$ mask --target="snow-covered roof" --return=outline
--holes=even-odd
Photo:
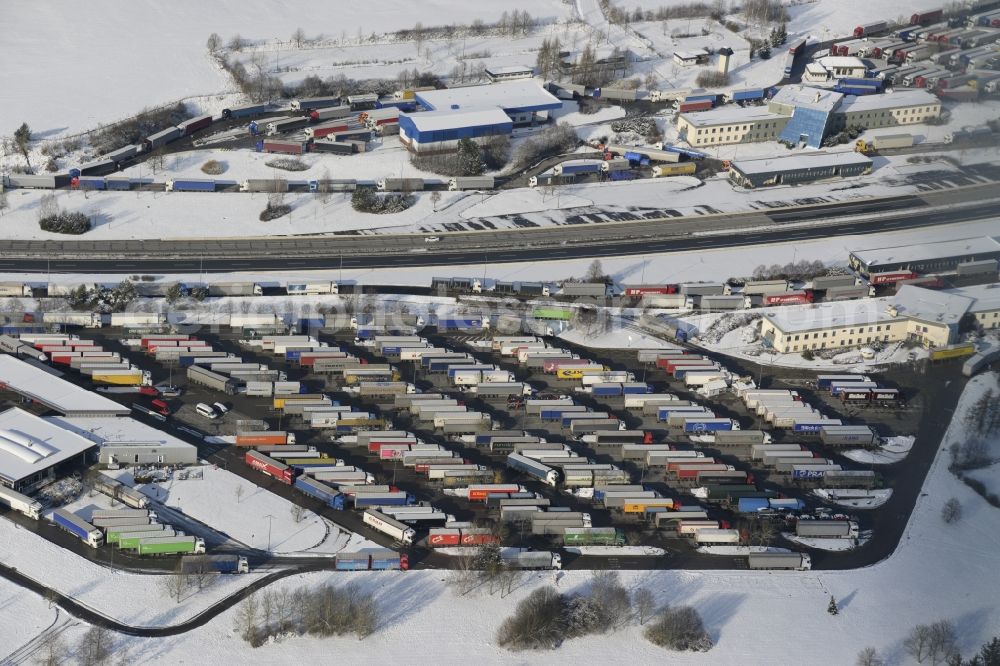
[[[105,445],[146,447],[153,446],[160,448],[190,449],[196,448],[166,432],[154,428],[132,418],[82,417],[49,417],[47,420],[58,426],[85,438],[101,446]]]
[[[781,88],[777,94],[772,98],[772,102],[796,107],[816,110],[831,113],[844,96],[840,93],[818,88],[799,85],[788,85]]]
[[[686,60],[693,60],[707,56],[708,52],[704,49],[699,49],[694,51],[674,51],[673,56],[679,59]]]
[[[989,253],[1000,253],[1000,241],[995,237],[976,237],[948,241],[852,251],[851,254],[870,268],[882,265],[923,261],[932,259],[960,257],[970,255],[981,255]]]
[[[856,68],[867,69],[865,64],[860,58],[849,56],[826,56],[815,61],[827,69],[838,68]]]
[[[733,168],[746,175],[835,166],[848,166],[862,164],[871,164],[871,160],[863,155],[852,150],[832,153],[818,152],[781,157],[747,160],[739,160],[732,163]]]
[[[947,325],[957,325],[959,321],[966,313],[973,302],[971,298],[948,292],[931,290],[907,284],[902,286],[893,299],[893,304],[900,316],[925,322]]]
[[[764,313],[765,318],[786,334],[796,332],[865,325],[870,325],[903,320],[905,316],[889,314],[887,307],[893,300],[887,298],[839,301],[809,305],[776,307]]]
[[[838,110],[843,113],[854,112],[862,112],[939,104],[939,98],[923,89],[913,89],[899,90],[889,93],[855,96],[847,96]]]
[[[821,65],[817,63],[808,63],[805,68],[805,72],[812,74],[817,74],[826,75],[827,73],[826,69]]]
[[[36,474],[94,447],[94,443],[82,437],[21,409],[15,407],[0,413],[0,477],[11,484]]]
[[[446,110],[404,114],[414,125],[421,132],[472,127],[478,127],[502,124],[510,124],[511,120],[505,112],[499,108],[482,109],[451,111]]]
[[[969,312],[976,313],[1000,310],[1000,282],[991,284],[979,285],[955,289],[946,290],[947,293],[972,299],[973,301],[969,308]]]
[[[482,85],[419,92],[415,93],[416,100],[423,106],[433,110],[468,110],[498,108],[506,110],[517,109],[526,109],[543,110],[560,108],[563,104],[556,97],[544,90],[538,82],[530,79],[518,80]]]
[[[533,69],[531,67],[519,65],[510,65],[512,66],[488,67],[484,71],[489,75],[517,74],[528,73],[533,73]]]
[[[680,116],[687,122],[696,127],[716,126],[742,122],[754,122],[767,120],[788,118],[788,115],[773,113],[765,106],[756,106],[742,107],[735,105],[725,105],[712,109],[695,113],[684,113]]]
[[[126,415],[130,413],[129,409],[107,398],[78,386],[25,362],[8,355],[0,355],[0,384],[5,384],[10,390],[27,397],[65,415],[93,415],[97,414],[107,416]]]

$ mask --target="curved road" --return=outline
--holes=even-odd
[[[569,228],[564,226],[484,232],[458,232],[442,234],[438,242],[427,243],[422,235],[323,236],[125,241],[0,241],[0,271],[124,273],[146,272],[223,272],[314,269],[410,267],[489,262],[499,263],[635,255],[767,244],[826,236],[868,234],[985,219],[1000,215],[995,183],[921,194],[794,207],[744,213],[601,223]]]

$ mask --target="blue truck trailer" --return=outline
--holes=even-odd
[[[686,421],[684,425],[684,432],[688,433],[695,432],[712,432],[724,430],[735,430],[732,419],[718,418],[709,418]]]
[[[52,515],[52,519],[55,524],[66,531],[76,536],[93,548],[97,548],[104,544],[104,539],[100,529],[65,509],[59,508],[54,511]]]
[[[298,476],[294,483],[294,487],[305,494],[321,501],[332,509],[339,510],[344,510],[344,496],[335,489],[326,484],[307,476]]]
[[[559,478],[559,474],[555,469],[551,468],[536,460],[517,454],[508,455],[506,463],[508,467],[527,474],[543,482],[552,487],[556,486]]]
[[[214,192],[216,188],[216,181],[208,179],[167,179],[165,186],[165,191]]]

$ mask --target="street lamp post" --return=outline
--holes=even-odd
[[[268,530],[267,551],[270,552],[271,542],[271,527],[274,516],[270,514],[264,516],[264,518],[268,519]]]

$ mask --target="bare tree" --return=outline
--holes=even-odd
[[[856,661],[856,666],[884,666],[884,661],[875,648],[870,646],[862,649],[858,654]]]
[[[929,625],[917,625],[912,629],[910,633],[904,641],[903,645],[906,652],[916,659],[918,663],[922,663],[927,654],[928,649],[931,637],[931,629]]]
[[[413,33],[415,45],[418,57],[420,56],[424,40],[424,29],[421,22],[418,21],[413,28]]]
[[[272,590],[268,589],[262,592],[260,606],[263,626],[265,633],[269,630],[274,619],[276,607],[275,596]]]
[[[462,555],[452,560],[454,565],[449,575],[447,584],[454,589],[459,596],[464,596],[470,592],[479,585],[480,581],[479,573],[475,567],[473,555]]]
[[[602,282],[605,280],[605,276],[602,264],[600,260],[595,259],[590,263],[583,281],[590,282]]]
[[[245,492],[245,490],[242,484],[239,484],[236,488],[234,492],[238,503],[240,503],[241,499]]]
[[[434,212],[437,212],[437,207],[442,197],[441,193],[435,190],[430,193],[430,200],[432,204]]]
[[[929,638],[927,649],[927,656],[931,659],[931,663],[935,666],[946,661],[958,652],[957,647],[957,636],[954,624],[946,620],[940,620],[930,625]]]
[[[961,504],[957,498],[953,497],[946,501],[942,508],[941,516],[943,521],[949,524],[957,522],[962,518],[962,508]]]
[[[190,559],[187,579],[188,584],[196,587],[201,590],[208,586],[219,574],[210,564],[207,558],[199,557],[191,560]]]
[[[306,36],[304,31],[301,27],[296,29],[292,35],[292,40],[295,44],[297,48],[301,48],[303,44],[306,40]]]
[[[9,204],[6,191],[2,184],[0,184],[0,215],[2,215],[4,210],[8,208]]]
[[[296,504],[293,504],[290,510],[291,516],[293,520],[296,524],[301,522],[304,517],[304,508]]]
[[[646,621],[651,618],[655,611],[655,601],[653,593],[646,587],[636,589],[632,596],[632,603],[635,613],[636,618],[640,625],[644,625]]]
[[[232,36],[228,44],[228,48],[234,52],[238,52],[242,50],[246,44],[244,39],[238,33]]]
[[[209,52],[213,54],[217,52],[221,48],[222,44],[222,40],[221,36],[214,32],[207,38],[206,46]]]
[[[174,599],[179,604],[188,586],[188,581],[186,576],[181,573],[177,572],[166,575],[162,578],[159,583],[162,591],[170,598]]]
[[[519,603],[514,614],[503,622],[498,630],[496,640],[499,645],[513,649],[552,649],[561,642],[564,628],[563,607],[563,598],[553,587],[539,587]]]
[[[61,635],[54,633],[47,633],[41,643],[35,657],[34,662],[37,666],[60,666],[68,660],[67,646]]]
[[[255,593],[251,593],[239,606],[234,621],[236,630],[244,640],[253,645],[257,644],[259,633],[258,623],[260,611],[260,602]]]
[[[113,640],[112,633],[109,629],[99,626],[93,626],[83,636],[76,652],[76,656],[80,664],[84,666],[100,666],[108,663],[113,653]]]
[[[292,594],[286,589],[280,589],[274,596],[274,605],[276,625],[277,631],[281,633],[286,631],[290,628],[293,615]]]

